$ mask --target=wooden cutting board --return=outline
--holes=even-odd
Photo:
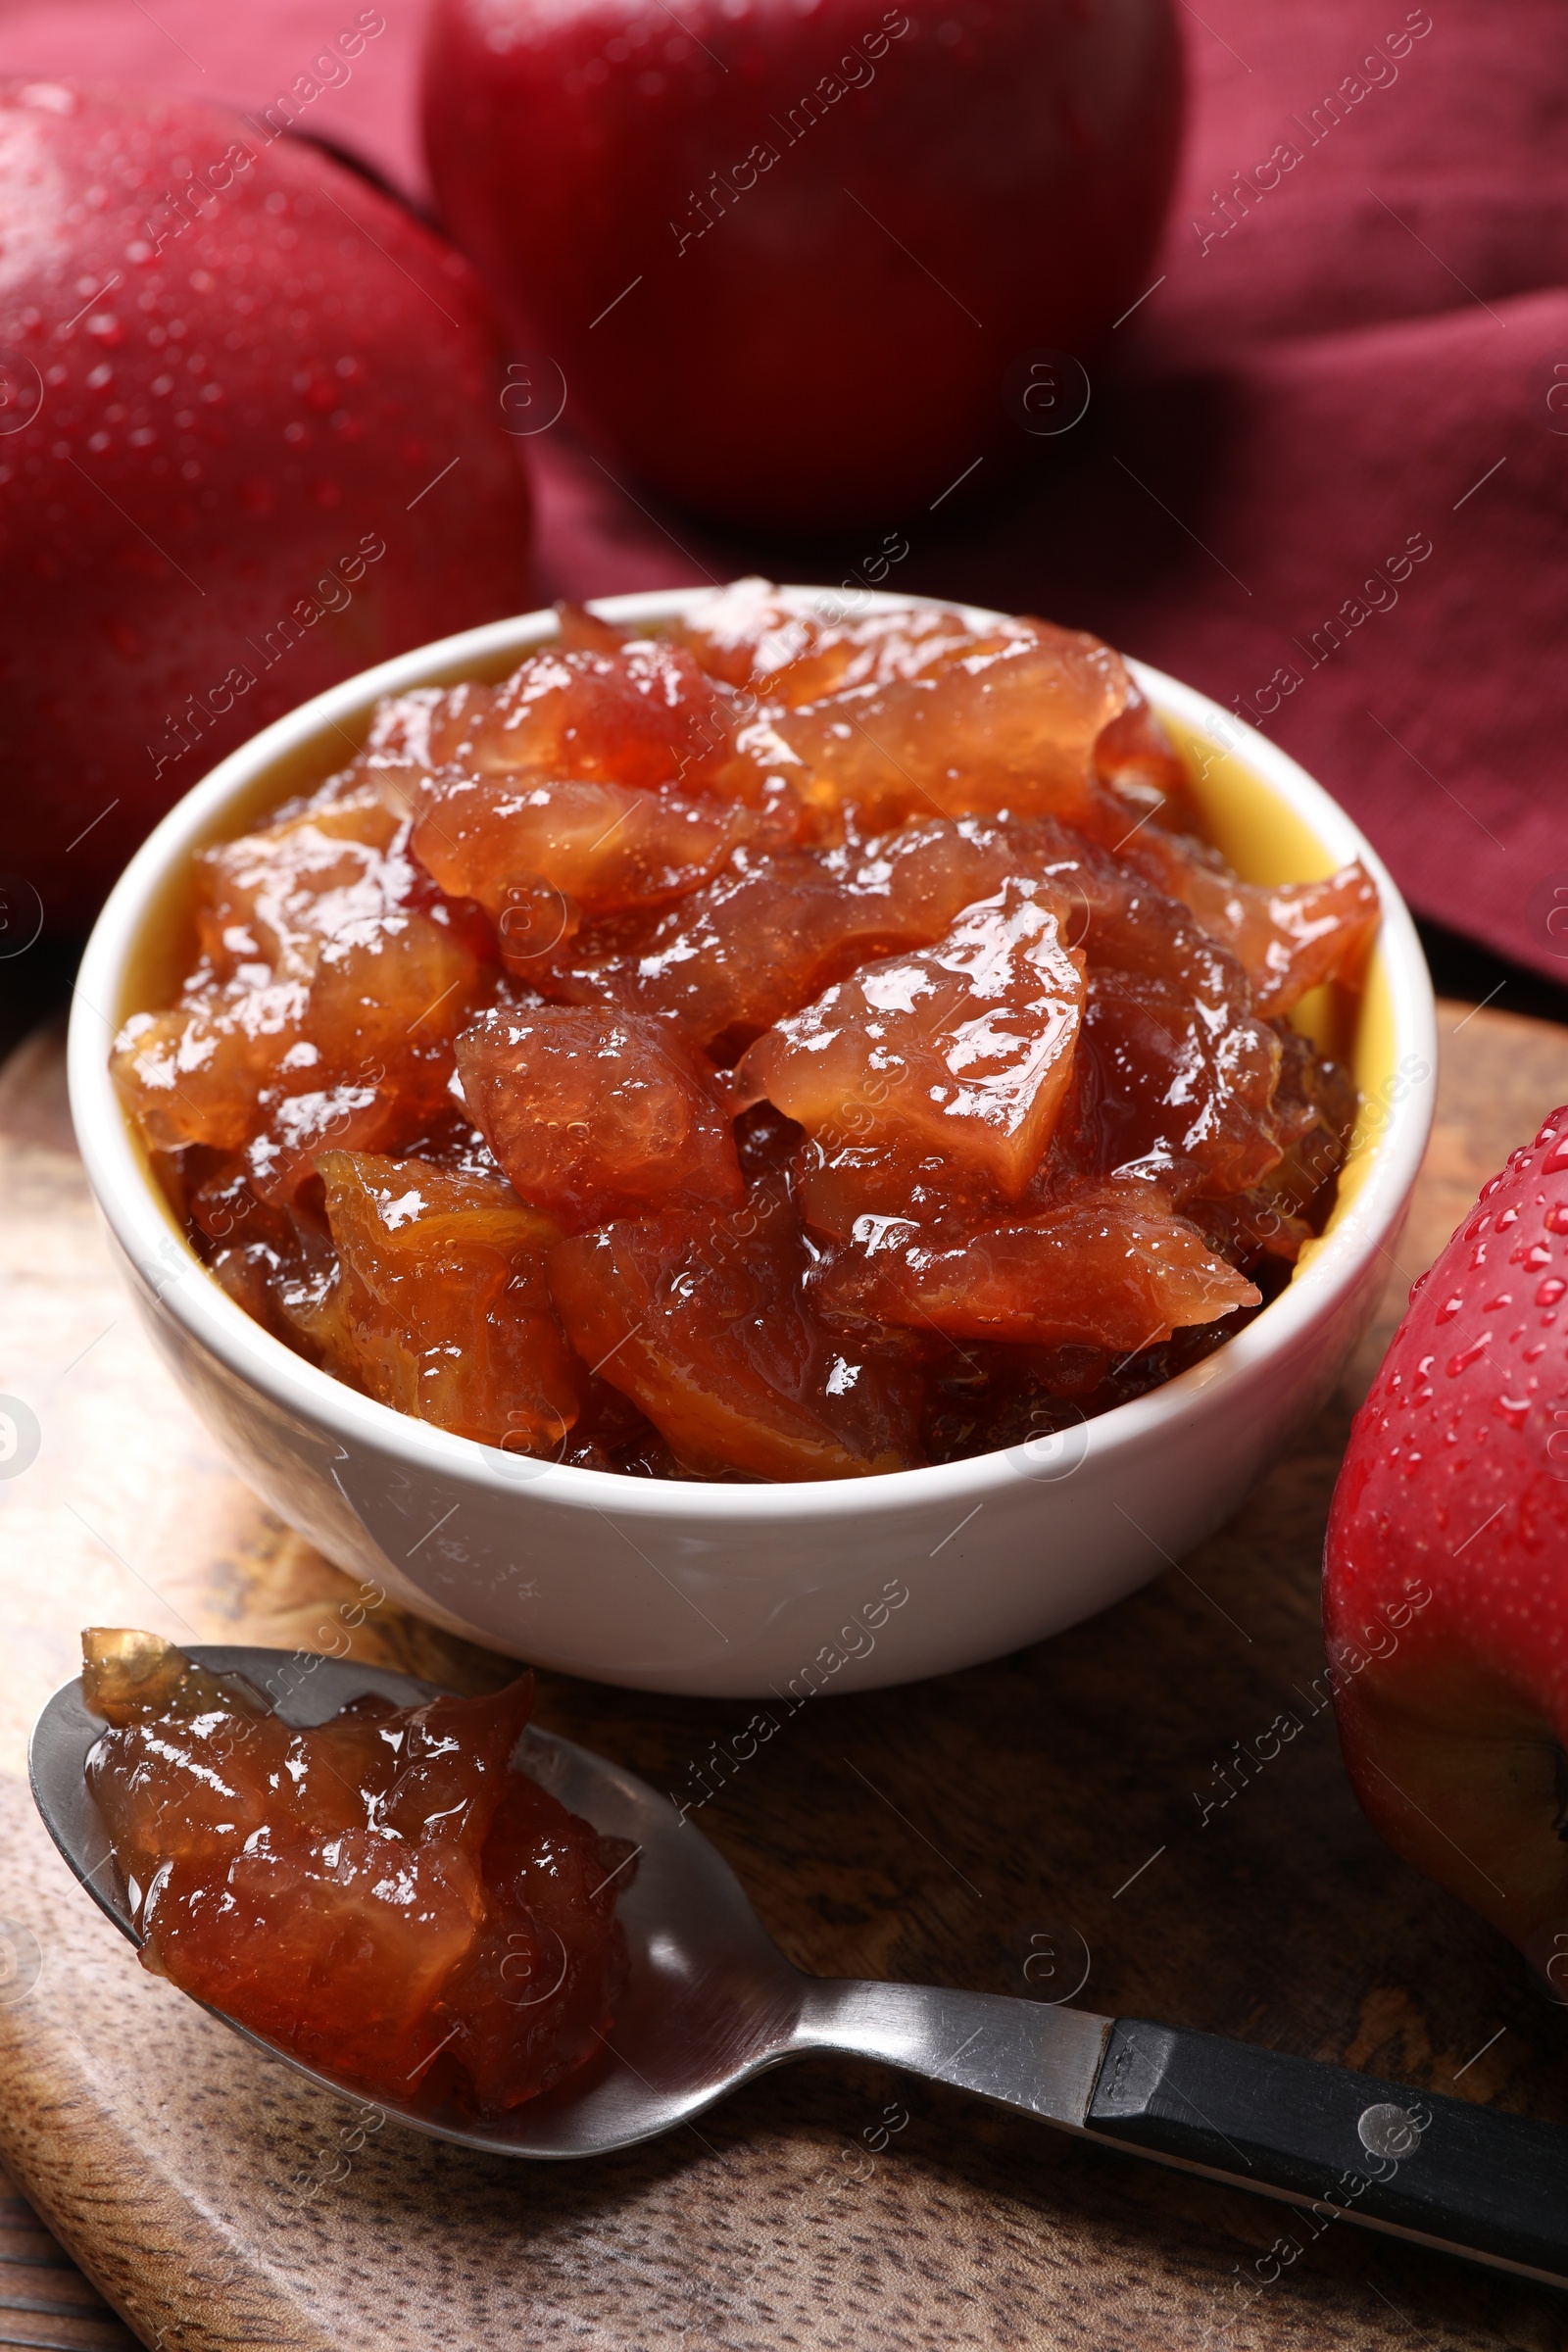
[[[476,2160],[389,2125],[366,2138],[352,2109],[261,2058],[138,1965],[68,1876],[35,1821],[23,1779],[26,1728],[48,1691],[74,1671],[81,1623],[142,1623],[173,1637],[326,1647],[347,1584],[240,1487],[156,1362],[110,1269],[69,1136],[58,1034],[42,1033],[0,1072],[0,1388],[37,1415],[37,1458],[0,1486],[0,2156],[96,2284],[148,2343],[172,2347],[570,2347],[579,2352],[781,2345],[832,2352],[1017,2347],[1557,2347],[1568,2341],[1568,2300],[1337,2225],[1313,2241],[1284,2209],[1097,2149],[875,2069],[822,2062],[779,2072],[669,2140],[600,2164],[547,2168]],[[1568,1030],[1446,1004],[1438,1129],[1384,1317],[1345,1392],[1218,1538],[1120,1607],[1036,1650],[917,1688],[815,1702],[742,1769],[701,1815],[789,1956],[808,1969],[1023,1992],[1030,1950],[1086,1956],[1083,2005],[1168,2020],[1375,2070],[1406,2082],[1568,2121],[1568,2023],[1491,1930],[1395,1860],[1359,1816],[1312,1684],[1323,1664],[1315,1594],[1324,1513],[1348,1421],[1404,1295],[1505,1152],[1568,1093]],[[641,1695],[544,1676],[539,1717],[670,1788],[747,1715],[744,1705]],[[507,1668],[386,1606],[354,1639],[359,1654],[479,1689]],[[1307,1729],[1202,1827],[1218,1767],[1285,1708]]]

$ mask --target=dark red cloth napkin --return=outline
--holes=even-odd
[[[1421,912],[1568,983],[1568,795],[1558,778],[1568,695],[1568,60],[1560,0],[1323,0],[1288,9],[1268,0],[1178,0],[1194,93],[1186,162],[1151,290],[1091,368],[1094,394],[1081,424],[1042,449],[1039,473],[956,516],[951,504],[886,519],[910,549],[884,583],[1038,612],[1088,627],[1194,684],[1284,743],[1355,813]],[[293,81],[355,10],[326,0],[14,0],[0,9],[0,73],[80,74],[155,82],[256,108]],[[542,594],[586,596],[761,569],[794,577],[843,578],[858,562],[858,544],[801,549],[731,540],[634,497],[558,431],[534,440]],[[381,0],[387,29],[367,45],[346,84],[310,103],[299,126],[349,144],[414,193],[423,195],[414,98],[422,11],[416,0]]]

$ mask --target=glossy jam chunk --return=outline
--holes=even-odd
[[[847,1346],[819,1321],[802,1287],[811,1258],[781,1185],[757,1188],[746,1209],[723,1219],[666,1216],[615,1223],[559,1246],[551,1260],[551,1284],[577,1350],[639,1405],[685,1468],[710,1477],[737,1472],[768,1480],[860,1476],[906,1467],[917,1458],[918,1378],[906,1354]]]
[[[944,647],[938,665],[917,678],[902,678],[785,713],[777,722],[780,735],[811,773],[814,797],[889,819],[937,812],[953,816],[1008,809],[1021,813],[1052,812],[1069,821],[1090,817],[1101,798],[1094,749],[1101,734],[1137,697],[1121,659],[1093,637],[1039,622],[1009,624],[970,644]]]
[[[671,784],[742,799],[761,797],[762,771],[736,747],[747,713],[707,677],[686,650],[673,644],[634,640],[610,651],[546,651],[530,659],[487,699],[469,704],[460,728],[443,723],[447,715],[438,705],[433,722],[443,729],[439,749],[445,760],[484,776],[539,775],[555,779],[602,780],[648,790]]]
[[[634,906],[661,906],[685,896],[718,871],[742,841],[757,837],[759,820],[741,805],[648,791],[605,781],[512,783],[458,773],[429,779],[416,804],[413,847],[443,889],[480,903],[497,926],[502,952],[514,943],[528,958],[556,944],[541,937],[543,903],[553,901],[556,938]]]
[[[427,1162],[334,1151],[318,1155],[328,1225],[341,1271],[336,1293],[320,1305],[315,1332],[325,1353],[383,1403],[479,1442],[527,1452],[556,1450],[581,1408],[582,1372],[565,1345],[548,1289],[544,1266],[561,1229],[503,1185],[452,1174]]]
[[[817,798],[868,811],[963,813],[1008,807],[1024,814],[1050,807],[1061,814],[1098,805],[1095,781],[1186,795],[1182,770],[1119,656],[1095,637],[1028,618],[967,621],[955,612],[934,608],[858,611],[854,597],[776,589],[755,578],[715,592],[669,629],[716,679],[759,697],[810,773]]]
[[[1276,1030],[1253,1015],[1246,971],[1180,907],[1148,886],[1136,883],[1094,908],[1086,941],[1089,976],[1070,1115],[1058,1127],[1058,1169],[1096,1178],[1127,1173],[1162,1181],[1177,1197],[1198,1189],[1239,1191],[1256,1182],[1281,1155],[1273,1109],[1283,1052]]]
[[[349,929],[372,933],[380,919],[409,896],[416,878],[405,855],[399,816],[374,791],[366,791],[287,811],[259,832],[197,854],[199,893],[195,913],[197,939],[214,978],[224,981],[265,966],[276,979],[310,981],[323,947]]]
[[[313,796],[197,860],[190,970],[177,1004],[136,1015],[117,1042],[116,1074],[171,1200],[217,1281],[280,1342],[366,1394],[466,1436],[575,1468],[677,1478],[794,1479],[865,1475],[1013,1443],[1070,1410],[1102,1411],[1185,1368],[1275,1295],[1330,1211],[1355,1110],[1353,1087],[1285,1018],[1314,989],[1357,986],[1377,920],[1376,890],[1359,866],[1311,883],[1245,884],[1206,842],[1186,766],[1120,656],[1093,637],[1043,622],[748,582],[695,597],[677,617],[629,629],[579,608],[507,678],[417,690],[382,705],[351,765]]]
[[[689,648],[705,670],[734,689],[752,692],[772,709],[793,709],[850,691],[920,676],[948,651],[973,645],[975,634],[957,612],[934,607],[862,612],[855,595],[783,589],[752,576],[699,599],[687,615],[666,625],[666,635]]]
[[[1058,907],[1031,882],[1015,882],[969,906],[944,938],[924,952],[871,963],[767,1032],[749,1051],[736,1074],[741,1091],[764,1097],[808,1131],[824,1171],[837,1166],[837,1213],[808,1204],[808,1218],[835,1226],[862,1211],[899,1212],[915,1185],[945,1189],[958,1198],[1016,1200],[1039,1165],[1071,1077],[1084,995],[1083,959],[1062,946]]]
[[[466,1102],[515,1191],[573,1233],[622,1216],[655,1213],[679,1206],[714,1208],[740,1205],[743,1190],[725,1084],[669,1020],[592,1007],[547,1006],[525,1012],[493,1011],[463,1036],[458,1047],[460,1079]]]
[[[998,857],[966,840],[957,828],[935,819],[821,852],[795,850],[758,858],[743,854],[715,880],[662,915],[629,918],[584,933],[568,953],[537,963],[536,986],[578,1002],[604,1001],[675,1018],[697,1046],[727,1060],[770,1025],[811,1002],[826,986],[892,951],[937,941],[962,907],[998,885]]]
[[[1185,1211],[1228,1259],[1267,1270],[1268,1261],[1289,1266],[1296,1261],[1304,1243],[1323,1228],[1354,1127],[1358,1097],[1348,1073],[1340,1064],[1322,1061],[1299,1033],[1280,1025],[1281,1070],[1270,1112],[1281,1146],[1281,1156],[1254,1185],[1238,1192],[1217,1191],[1189,1197]]]
[[[1288,1011],[1310,990],[1330,980],[1357,977],[1378,925],[1379,909],[1375,886],[1359,863],[1348,866],[1320,881],[1268,887],[1241,882],[1202,843],[1150,831],[1128,846],[1131,863],[1150,874],[1163,892],[1186,905],[1200,926],[1242,963],[1251,987],[1254,1011],[1269,1019]]]
[[[290,1116],[317,1149],[345,1093],[424,1106],[438,1101],[451,1070],[450,1044],[481,987],[482,944],[409,855],[409,825],[367,787],[337,799],[330,788],[263,830],[197,858],[194,920],[203,953],[174,1009],[134,1016],[117,1042],[115,1076],[151,1143],[163,1151],[200,1145],[232,1151],[276,1124],[278,1152],[287,1151]],[[297,1099],[306,1112],[274,1115]]]
[[[612,2020],[625,1959],[614,1900],[628,1882],[629,1847],[598,1834],[509,1762],[533,1709],[530,1675],[492,1698],[440,1697],[410,1710],[368,1696],[315,1729],[293,1729],[242,1679],[208,1675],[152,1635],[95,1629],[84,1635],[84,1700],[109,1725],[87,1758],[88,1787],[103,1815],[142,1938],[142,1964],[308,2064],[375,2097],[494,2117],[536,2095],[596,2053]]]
[[[1132,1353],[1168,1339],[1178,1327],[1206,1323],[1260,1302],[1259,1291],[1207,1246],[1196,1227],[1171,1213],[1154,1187],[1129,1183],[1104,1187],[1040,1215],[989,1220],[958,1236],[868,1219],[861,1245],[839,1248],[810,1277],[810,1294],[823,1314],[851,1329],[877,1322],[944,1333],[950,1337],[1037,1346],[1076,1345]]]

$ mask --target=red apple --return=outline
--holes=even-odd
[[[522,340],[564,371],[568,415],[648,482],[713,516],[796,530],[921,515],[958,481],[984,487],[1032,447],[1031,434],[1075,420],[1087,386],[1061,357],[1083,363],[1146,288],[1178,148],[1183,83],[1168,0],[435,0],[426,54],[424,114],[428,159],[447,226],[508,306]]]
[[[1494,1921],[1568,1999],[1568,1107],[1563,1107],[1482,1192],[1478,1206],[1420,1283],[1354,1426],[1333,1503],[1326,1555],[1325,1617],[1342,1745],[1358,1796],[1375,1825],[1402,1855]]]
[[[312,146],[210,105],[127,90],[13,82],[0,90],[0,768],[7,797],[0,863],[7,871],[7,921],[19,936],[37,893],[52,928],[79,928],[149,823],[221,755],[275,715],[368,662],[527,603],[528,492],[506,427],[488,306],[466,264],[397,204]]]

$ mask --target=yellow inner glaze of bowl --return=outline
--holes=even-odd
[[[1208,837],[1246,882],[1268,884],[1319,879],[1336,870],[1339,860],[1308,823],[1282,802],[1241,756],[1216,744],[1213,738],[1161,710],[1159,714],[1185,760]],[[1366,1181],[1397,1083],[1394,1006],[1382,945],[1375,948],[1360,993],[1333,984],[1309,993],[1290,1016],[1320,1052],[1348,1061],[1360,1096],[1357,1121],[1324,1237],[1334,1231]],[[168,873],[150,901],[134,950],[126,961],[116,1025],[135,1012],[174,1003],[194,951],[189,865]],[[229,840],[261,823],[283,801],[312,790],[347,764],[369,729],[372,703],[362,713],[290,752],[235,793],[203,840]],[[425,683],[453,684],[463,677],[505,677],[532,648],[516,648],[484,663],[432,668]],[[179,1231],[133,1125],[132,1144],[172,1229]],[[1301,1264],[1322,1245],[1319,1239],[1303,1246]]]

